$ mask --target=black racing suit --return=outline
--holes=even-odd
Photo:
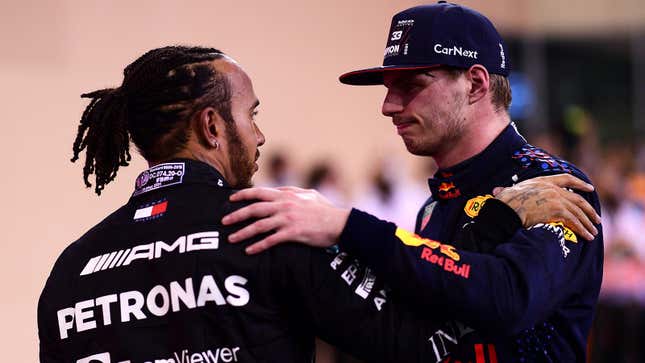
[[[371,267],[405,298],[414,299],[426,309],[426,316],[441,313],[444,324],[430,338],[435,354],[428,362],[496,363],[501,362],[585,362],[586,344],[602,279],[603,251],[602,231],[592,242],[581,240],[565,226],[554,221],[523,230],[516,214],[507,212],[501,202],[489,196],[495,186],[505,186],[537,176],[561,173],[568,173],[587,181],[586,176],[573,165],[528,144],[510,124],[482,153],[450,169],[440,170],[428,181],[433,195],[421,209],[417,220],[416,235],[357,210],[353,210],[341,236],[340,247]],[[600,213],[599,202],[596,193],[582,193],[583,197]],[[491,207],[507,214],[505,219],[488,220]]]
[[[439,326],[409,307],[392,301],[381,283],[369,269],[344,253],[333,253],[294,244],[282,245],[259,255],[247,256],[244,251],[246,244],[229,244],[226,237],[241,226],[224,226],[219,222],[223,216],[242,206],[227,201],[233,191],[214,168],[198,161],[177,160],[150,168],[137,178],[135,192],[128,202],[65,249],[55,264],[39,301],[38,318],[41,362],[105,363],[128,362],[180,363],[197,362],[311,362],[313,355],[313,337],[317,336],[366,361],[381,362],[428,362],[434,350],[428,339]]]

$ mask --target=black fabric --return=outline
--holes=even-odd
[[[228,198],[233,191],[217,171],[206,164],[188,160],[175,160],[143,172],[137,180],[134,195],[128,202],[65,249],[55,264],[40,298],[38,312],[41,362],[111,363],[120,362],[311,362],[313,355],[313,337],[318,336],[365,361],[376,362],[426,362],[433,353],[428,338],[438,327],[419,312],[388,297],[387,290],[368,268],[346,254],[286,244],[255,256],[246,256],[243,248],[249,244],[229,244],[226,237],[241,226],[226,227],[220,224],[221,217],[243,205],[229,203]]]
[[[486,200],[479,213],[473,220],[473,223],[468,223],[463,226],[463,233],[461,248],[473,252],[490,253],[503,241],[507,241],[523,226],[520,218],[514,210],[500,200],[491,198]]]

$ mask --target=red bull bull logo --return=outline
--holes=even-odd
[[[407,231],[398,227],[395,234],[405,245],[413,247],[425,246],[433,250],[439,250],[441,254],[446,256],[455,261],[460,261],[460,256],[457,252],[453,246],[445,244],[429,239],[423,238],[417,235]]]
[[[442,267],[444,271],[451,272],[468,280],[471,266],[465,263],[459,264],[455,262],[460,260],[460,255],[453,246],[441,243],[434,240],[423,238],[398,227],[395,234],[406,246],[417,247],[423,246],[420,256],[423,260],[436,265]],[[434,252],[439,252],[438,254]]]
[[[451,190],[456,188],[453,182],[443,182],[439,185],[438,190],[441,192],[447,192]]]
[[[450,199],[455,198],[461,196],[461,192],[460,191],[455,185],[453,182],[442,182],[438,187],[439,197],[442,199]]]

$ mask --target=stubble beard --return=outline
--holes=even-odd
[[[466,125],[462,110],[464,99],[458,95],[454,95],[457,101],[453,110],[444,117],[445,122],[440,122],[440,125],[435,129],[440,130],[440,135],[434,138],[428,137],[423,137],[418,140],[402,138],[408,151],[412,154],[420,156],[424,156],[435,157],[444,155],[452,149],[459,143],[463,136]]]
[[[253,186],[252,179],[255,169],[255,161],[250,158],[248,149],[242,142],[237,127],[234,123],[230,123],[226,129],[226,135],[229,148],[228,152],[234,180],[230,181],[232,187],[238,189],[248,188]]]
[[[434,157],[445,153],[454,147],[459,141],[462,138],[465,127],[464,123],[462,119],[451,118],[451,119],[443,125],[442,135],[434,140],[428,140],[428,138],[417,139],[407,138],[403,137],[404,144],[409,152],[414,155]]]

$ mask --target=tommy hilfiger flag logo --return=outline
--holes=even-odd
[[[154,204],[141,208],[137,209],[134,215],[133,219],[136,221],[145,220],[156,217],[160,217],[164,213],[167,211],[168,201],[159,201]]]

